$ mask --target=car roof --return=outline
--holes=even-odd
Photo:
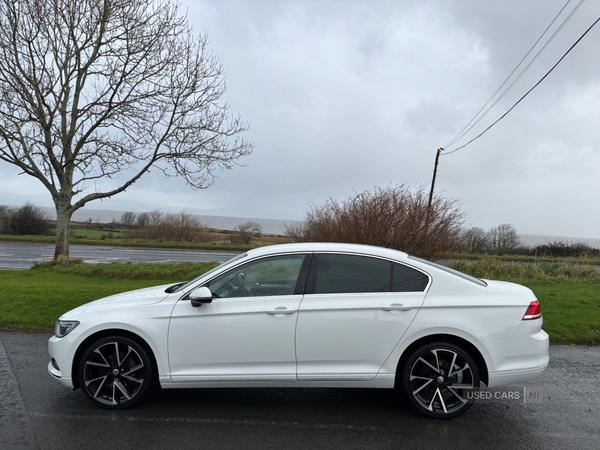
[[[389,258],[399,260],[405,260],[409,257],[407,253],[387,248],[360,244],[338,243],[329,243],[317,242],[315,243],[303,243],[281,244],[262,247],[248,251],[248,255],[252,257],[263,256],[274,254],[295,252],[338,252],[362,254]]]

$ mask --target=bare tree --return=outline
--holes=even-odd
[[[240,224],[233,228],[233,232],[230,238],[231,244],[242,244],[249,245],[251,241],[254,237],[260,237],[262,233],[262,227],[259,223],[251,221],[247,221],[247,222]]]
[[[120,225],[124,227],[129,229],[133,228],[136,222],[136,214],[132,212],[126,212],[122,214],[120,221]]]
[[[464,231],[461,236],[462,245],[467,252],[472,253],[481,253],[486,251],[489,247],[489,239],[487,234],[484,229],[477,227],[473,227]]]
[[[137,228],[141,228],[147,226],[149,222],[149,214],[147,213],[140,213],[137,217],[135,225]]]
[[[91,201],[113,196],[127,189],[154,166],[168,176],[182,176],[192,188],[206,188],[214,181],[213,170],[233,168],[239,158],[252,152],[252,144],[239,138],[239,134],[247,129],[247,124],[228,113],[229,106],[221,101],[225,86],[223,70],[217,59],[207,48],[207,35],[194,37],[185,17],[177,16],[177,6],[167,0],[0,0],[0,158],[40,181],[50,193],[55,204],[57,217],[55,258],[69,255],[68,240],[72,213]]]
[[[501,224],[490,229],[488,233],[491,249],[496,253],[502,254],[510,251],[516,248],[520,242],[517,232],[514,226],[510,224]]]
[[[9,227],[10,222],[12,214],[14,213],[14,209],[4,205],[0,206],[0,234],[10,234]]]

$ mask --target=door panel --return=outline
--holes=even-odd
[[[194,308],[188,300],[180,300],[174,308],[169,329],[169,353],[172,381],[183,381],[296,380],[295,329],[299,305],[302,297],[301,293],[294,294],[301,272],[305,281],[310,259],[304,254],[289,254],[256,259],[240,265],[220,275],[206,283],[213,295],[213,301]]]
[[[381,367],[403,336],[423,302],[425,293],[415,293],[321,294],[305,295],[300,307],[296,333],[298,369],[298,380],[368,380],[374,378]]]
[[[425,298],[425,291],[429,283],[429,276],[415,269],[389,260],[357,254],[322,253],[314,255],[307,283],[307,290],[300,306],[296,335],[296,345],[299,380],[368,380],[374,378],[410,325]]]
[[[169,355],[172,381],[216,381],[250,379],[296,380],[296,364],[294,342],[294,333],[298,308],[302,295],[288,296],[249,297],[214,299],[212,303],[204,304],[200,307],[192,307],[189,301],[179,301],[173,311],[169,333]]]

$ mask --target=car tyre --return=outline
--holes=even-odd
[[[452,343],[442,342],[433,342],[420,347],[410,354],[401,370],[401,387],[404,394],[421,413],[434,418],[451,418],[462,414],[472,406],[475,391],[479,389],[480,383],[480,377],[478,369],[472,357],[461,347]]]
[[[79,363],[78,374],[81,387],[86,397],[98,406],[108,409],[122,409],[130,407],[140,402],[151,387],[153,375],[152,364],[147,352],[138,342],[123,336],[109,336],[98,340],[90,345],[83,354]]]

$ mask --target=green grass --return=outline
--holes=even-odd
[[[39,264],[27,271],[0,271],[0,328],[44,330],[51,330],[57,318],[65,312],[86,302],[125,291],[191,279],[215,266],[217,263],[141,264],[119,263],[89,265],[75,259],[65,263],[50,262]],[[552,343],[600,344],[600,274],[587,265],[570,265],[561,263],[519,264],[506,264],[499,260],[486,259],[475,263],[455,262],[454,267],[479,277],[517,282],[531,288],[540,301],[544,318],[544,329],[548,332]]]
[[[600,344],[600,283],[583,282],[566,282],[554,284],[535,282],[524,282],[523,284],[532,289],[539,301],[542,309],[544,323],[543,329],[550,334],[551,342],[556,343]]]
[[[151,263],[122,263],[116,262],[105,264],[87,264],[77,259],[72,259],[67,262],[58,262],[52,261],[35,264],[31,270],[35,272],[54,273],[84,277],[89,277],[107,279],[152,280],[177,280],[181,281],[190,280],[220,264],[215,262],[204,262],[196,263],[186,262],[174,264],[159,263],[155,264]]]
[[[32,271],[0,271],[0,283],[2,287],[0,294],[0,328],[39,330],[51,330],[57,318],[65,312],[89,301],[126,291],[164,284],[174,280],[122,280],[91,278],[59,273],[55,273]]]
[[[479,278],[500,280],[518,283],[530,287],[540,302],[544,320],[543,329],[548,332],[553,343],[582,343],[600,344],[600,273],[589,264],[568,264],[562,258],[553,262],[522,263],[508,262],[495,257],[488,257],[477,261],[455,261],[450,267]]]
[[[0,312],[0,328],[40,330],[51,330],[60,315],[82,304],[111,295],[131,290],[189,280],[219,264],[217,263],[146,264],[125,264],[119,263],[90,265],[75,261],[64,264],[51,262],[38,265],[27,271],[0,271]]]
[[[457,260],[476,261],[484,259],[492,259],[502,261],[509,261],[523,263],[535,263],[548,262],[570,264],[579,264],[600,265],[600,257],[548,257],[529,256],[521,255],[495,255],[463,253],[450,253],[448,254],[440,255],[439,259]]]
[[[571,264],[564,262],[553,262],[521,263],[506,261],[496,258],[488,257],[477,261],[467,261],[461,260],[452,262],[449,267],[478,278],[518,282],[533,281],[551,283],[558,283],[571,281],[600,283],[600,273],[590,264]]]
[[[110,233],[117,236],[123,236],[127,233],[127,229],[95,229],[91,230],[89,229],[71,228],[72,236],[77,236],[78,238],[91,239],[102,239],[103,235],[106,239],[106,236]]]

